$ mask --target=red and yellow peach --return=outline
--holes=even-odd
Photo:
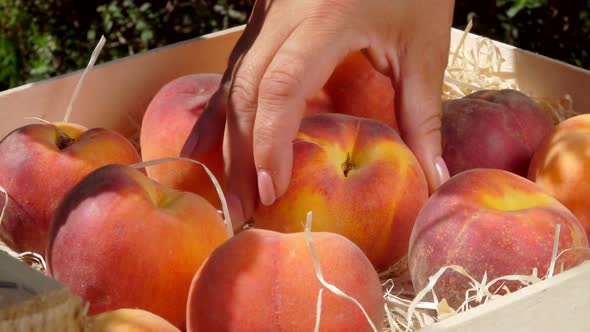
[[[214,331],[313,331],[315,324],[319,291],[323,288],[320,325],[323,331],[373,331],[367,319],[358,306],[347,299],[337,296],[321,285],[315,272],[312,256],[304,233],[287,234],[257,229],[250,229],[237,234],[214,251],[195,276],[191,285],[187,309],[187,332]],[[313,233],[312,237],[324,279],[358,301],[363,306],[374,325],[381,331],[384,315],[384,299],[378,275],[367,258],[359,248],[346,238],[333,233]]]
[[[510,275],[531,275],[536,268],[542,277],[550,266],[557,224],[560,225],[559,251],[574,247],[588,247],[588,240],[581,224],[567,208],[532,182],[527,179],[506,171],[493,169],[473,169],[454,176],[429,198],[418,216],[412,234],[409,250],[409,265],[411,278],[416,291],[423,289],[429,281],[430,277],[443,267],[450,265],[460,265],[476,280],[482,281],[485,273],[488,280]],[[459,273],[447,272],[441,278],[434,289],[439,299],[445,299],[454,309],[464,302],[470,280]],[[557,260],[557,267],[562,265],[567,269],[582,262],[584,258],[582,251],[571,251]],[[524,286],[519,281],[507,281],[506,285],[513,291]],[[490,291],[495,292],[501,284],[496,284]]]
[[[287,191],[270,206],[259,205],[254,214],[255,227],[283,232],[298,232],[303,230],[303,222],[308,212],[312,211],[314,216],[313,230],[334,232],[346,236],[361,248],[378,270],[386,269],[406,257],[410,233],[417,214],[428,197],[428,186],[422,170],[416,158],[394,130],[380,121],[334,113],[325,113],[304,118],[293,146],[293,167],[291,181]]]

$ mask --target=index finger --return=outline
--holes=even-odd
[[[363,38],[355,38],[354,33],[347,33],[335,22],[331,25],[325,22],[309,20],[297,27],[276,54],[260,82],[258,100],[258,106],[254,128],[254,159],[258,176],[258,186],[261,202],[266,205],[271,204],[286,191],[290,180],[292,164],[292,142],[298,130],[305,106],[305,100],[313,95],[324,85],[339,62],[352,51],[365,47]]]

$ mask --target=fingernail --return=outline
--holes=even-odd
[[[446,164],[441,156],[439,156],[435,158],[435,169],[437,174],[438,180],[438,186],[442,185],[445,182],[450,178],[449,172],[447,167]]]
[[[261,203],[267,206],[273,204],[276,199],[276,193],[274,187],[273,181],[270,175],[267,171],[263,170],[258,170],[258,184],[259,192]]]
[[[196,132],[190,134],[181,151],[181,156],[184,157],[189,157],[196,151],[194,151],[197,146],[199,141],[199,137],[198,132]]]
[[[239,229],[243,225],[245,221],[243,209],[241,201],[237,195],[231,193],[227,195],[226,199],[230,213],[232,222],[233,229]]]

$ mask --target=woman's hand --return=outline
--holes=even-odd
[[[396,94],[396,110],[402,137],[417,157],[425,172],[431,190],[435,189],[448,178],[448,171],[441,157],[440,116],[442,79],[447,62],[454,1],[446,0],[257,0],[246,29],[233,50],[220,88],[212,97],[207,108],[197,123],[183,149],[182,155],[196,157],[223,143],[228,201],[234,221],[239,224],[251,217],[259,198],[262,204],[270,205],[286,191],[290,180],[292,165],[292,142],[296,135],[305,107],[305,101],[315,95],[323,86],[337,65],[352,51],[362,50],[377,70],[391,77]]]

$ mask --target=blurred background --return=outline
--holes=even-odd
[[[254,0],[163,0],[147,1],[135,0],[87,1],[67,0],[0,0],[0,91],[27,83],[74,71],[85,67],[93,50],[102,34],[108,39],[97,62],[100,63],[243,24],[247,21]],[[456,0],[453,27],[464,29],[469,19],[473,19],[474,25],[472,32],[590,70],[590,0],[498,0],[462,1]]]

